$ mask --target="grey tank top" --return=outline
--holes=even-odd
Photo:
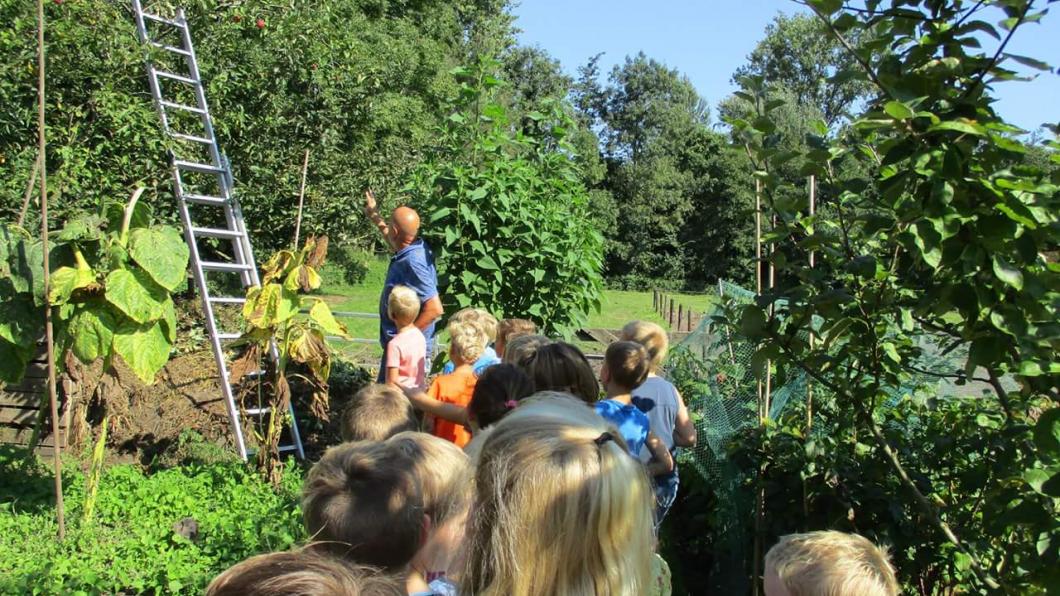
[[[632,401],[635,406],[647,415],[650,423],[650,429],[661,441],[672,454],[674,450],[673,436],[678,410],[678,402],[677,391],[673,384],[661,377],[653,376],[645,380],[643,384],[632,392]],[[650,452],[646,446],[640,452],[640,459],[645,462],[650,461],[651,456]]]

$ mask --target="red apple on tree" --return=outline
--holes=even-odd
[[[258,29],[264,29],[266,24],[264,19],[259,17],[256,21],[256,25]]]

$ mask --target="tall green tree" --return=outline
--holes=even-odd
[[[765,34],[748,57],[748,63],[735,70],[734,81],[747,76],[760,77],[771,87],[787,90],[791,95],[782,99],[795,106],[819,110],[826,123],[831,126],[852,115],[872,90],[856,72],[857,65],[856,58],[811,15],[788,15],[778,14],[766,28]],[[856,44],[859,37],[851,36],[847,41]]]

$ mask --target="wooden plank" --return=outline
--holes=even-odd
[[[31,437],[32,433],[32,427],[12,427],[0,426],[0,443],[23,445],[27,443]],[[50,425],[46,423],[45,427],[42,431],[42,436],[39,443],[43,446],[50,446],[54,444],[50,435]],[[65,441],[66,429],[60,428],[60,434]]]
[[[35,422],[38,412],[38,408],[25,408],[0,406],[0,425],[17,426],[32,426]]]
[[[13,407],[20,407],[22,408],[31,407],[35,408],[39,406],[44,395],[44,392],[31,393],[25,392],[15,393],[0,392],[0,406]]]

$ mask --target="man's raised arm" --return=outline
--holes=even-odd
[[[379,213],[376,200],[372,191],[369,189],[365,191],[365,202],[364,209],[365,213],[373,224],[380,232],[389,246],[390,240],[388,232],[388,223],[383,219]]]

